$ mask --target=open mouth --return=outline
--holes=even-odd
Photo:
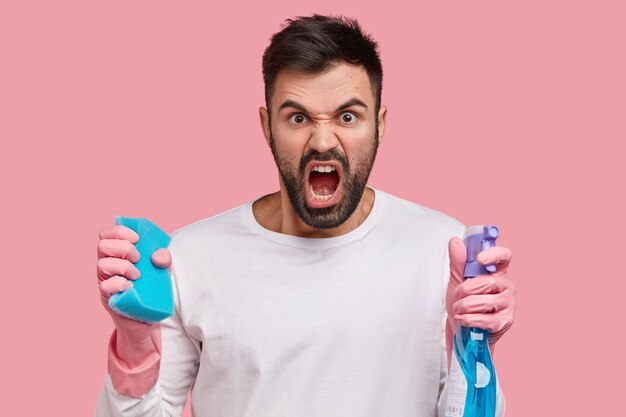
[[[306,188],[307,201],[310,207],[318,208],[331,206],[337,202],[341,191],[341,179],[343,171],[341,164],[336,161],[313,161],[308,164],[306,169],[307,175]]]

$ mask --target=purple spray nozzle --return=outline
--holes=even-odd
[[[483,266],[475,260],[478,253],[490,247],[495,246],[495,242],[500,232],[498,227],[493,225],[482,225],[478,226],[472,226],[467,228],[466,233],[465,243],[467,250],[467,259],[464,274],[465,279],[494,272],[496,270],[495,265],[491,265]]]

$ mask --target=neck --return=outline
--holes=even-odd
[[[254,202],[253,207],[253,213],[258,223],[265,228],[276,232],[300,237],[311,238],[326,238],[339,236],[347,233],[357,228],[367,217],[371,212],[374,202],[374,191],[367,186],[356,209],[346,221],[335,228],[329,229],[319,229],[311,227],[302,221],[295,212],[284,187],[281,182],[280,190],[272,194],[266,196]]]

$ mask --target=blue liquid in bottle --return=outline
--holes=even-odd
[[[497,380],[488,342],[488,331],[474,327],[470,328],[459,325],[454,336],[453,349],[454,354],[451,363],[446,417],[495,417]],[[495,265],[483,266],[476,261],[476,255],[483,250],[495,245],[495,241],[499,234],[499,229],[495,226],[472,226],[467,229],[467,236],[464,241],[467,248],[467,260],[464,277],[468,279],[495,271]]]

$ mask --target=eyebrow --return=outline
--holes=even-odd
[[[281,104],[279,108],[279,112],[286,108],[294,108],[306,113],[309,113],[305,106],[293,100],[289,99]],[[338,107],[335,111],[336,112],[340,111],[353,106],[360,106],[367,109],[368,107],[363,101],[357,98],[352,98]]]

